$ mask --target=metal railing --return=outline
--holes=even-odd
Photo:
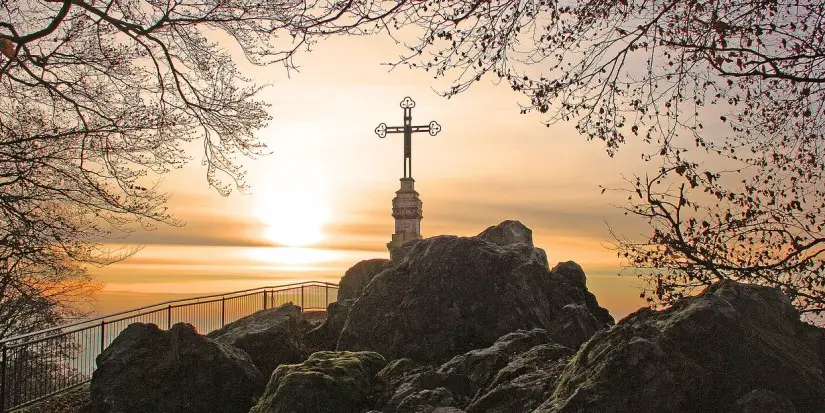
[[[211,295],[168,301],[0,340],[0,411],[7,412],[39,401],[88,382],[95,369],[95,359],[127,326],[135,322],[150,323],[166,329],[179,322],[191,323],[202,334],[218,329],[229,323],[263,309],[272,308],[291,302],[305,310],[324,310],[328,304],[337,300],[338,284],[312,281],[271,287],[263,287],[223,294]]]

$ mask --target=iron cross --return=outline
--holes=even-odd
[[[389,133],[404,133],[404,178],[412,178],[411,173],[411,139],[412,133],[419,132],[428,132],[432,136],[437,135],[441,130],[441,126],[435,121],[431,121],[428,125],[412,126],[411,115],[412,108],[415,108],[415,102],[408,96],[403,99],[400,104],[401,108],[404,109],[404,126],[388,126],[384,123],[379,124],[375,131],[379,138],[384,138]]]

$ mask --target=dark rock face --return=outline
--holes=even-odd
[[[502,246],[477,237],[438,236],[413,243],[404,259],[383,271],[373,279],[353,306],[338,341],[338,350],[374,350],[391,359],[406,357],[422,362],[443,362],[454,356],[473,349],[489,346],[503,335],[521,329],[543,328],[556,342],[575,349],[599,330],[613,324],[613,320],[605,310],[600,308],[586,288],[565,276],[549,271],[546,262],[532,245],[521,242]]]
[[[586,276],[581,266],[573,261],[559,262],[552,270],[555,273],[563,277],[572,284],[584,288],[586,285]]]
[[[447,376],[434,370],[432,366],[426,366],[412,367],[415,363],[408,359],[403,359],[402,365],[389,365],[376,376],[375,406],[380,408],[383,413],[405,413],[418,410],[434,409],[436,407],[449,407],[455,404],[453,389],[449,389]]]
[[[720,412],[825,411],[825,381],[818,352],[818,340],[784,296],[777,289],[731,282],[723,282],[712,286],[699,296],[683,299],[665,311],[639,310],[608,331],[600,332],[580,349],[568,365],[552,399],[544,403],[536,412],[612,411],[617,412],[652,411],[670,412],[691,411]]]
[[[458,399],[466,402],[468,412],[530,412],[551,394],[565,363],[574,352],[570,349],[553,342],[545,330],[535,329],[530,331],[520,330],[503,336],[490,347],[471,351],[455,357],[440,367],[438,371],[450,377],[452,383],[466,383]]]
[[[552,343],[546,331],[539,329],[529,331],[519,330],[501,337],[489,347],[481,349],[472,350],[464,354],[455,357],[441,366],[438,371],[447,375],[459,376],[462,382],[466,382],[471,390],[471,398],[478,390],[486,388],[495,380],[500,370],[512,361],[515,355],[521,354],[538,345]],[[572,350],[566,349],[565,353],[571,354]]]
[[[343,328],[350,310],[356,299],[346,299],[330,303],[327,308],[327,317],[322,324],[306,333],[304,337],[304,343],[310,352],[335,350],[337,345],[339,335]]]
[[[534,247],[532,236],[532,230],[527,227],[518,221],[512,220],[507,220],[497,225],[489,227],[476,236],[476,238],[495,244],[507,249],[518,251],[530,260],[549,268],[546,252],[543,249]]]
[[[385,259],[371,259],[361,261],[356,264],[346,271],[339,284],[338,297],[338,301],[343,301],[349,299],[357,299],[361,294],[364,289],[375,276],[388,266],[389,260]]]
[[[489,227],[477,235],[478,238],[499,245],[508,245],[521,243],[533,246],[532,230],[527,227],[520,222],[515,220],[506,220],[499,224]]]
[[[755,390],[736,401],[736,405],[738,412],[745,413],[796,413],[796,410],[790,401],[778,394],[765,390]]]
[[[821,367],[820,351],[823,330],[803,323],[787,299],[777,290],[760,286],[723,282],[713,286],[700,296],[684,299],[665,311],[641,310],[609,329],[600,331],[577,351],[556,343],[548,332],[538,329],[507,334],[488,347],[458,355],[440,366],[420,365],[409,359],[392,360],[376,377],[374,408],[385,413],[400,413],[456,409],[470,413],[650,412],[728,412],[741,413],[816,412],[825,411],[825,376]]]
[[[191,326],[180,324],[163,333],[155,325],[134,324],[97,358],[99,367],[92,380],[90,412],[353,413],[469,413],[704,412],[763,413],[825,412],[825,329],[804,324],[786,297],[772,288],[728,282],[716,283],[697,297],[685,298],[662,312],[643,308],[616,324],[587,289],[585,272],[574,261],[559,263],[550,271],[544,253],[532,245],[532,232],[516,221],[507,221],[470,238],[444,236],[404,243],[402,259],[362,261],[347,273],[351,281],[339,302],[329,305],[326,322],[304,335],[297,307],[288,305],[240,320],[206,337],[197,335]],[[265,383],[253,361],[265,369],[277,365],[258,404],[248,411]],[[319,351],[295,365],[308,350],[336,348],[373,351]]]
[[[161,331],[153,324],[136,323],[127,327],[97,358],[97,369],[93,375],[91,383],[91,403],[86,411],[97,413],[135,413],[158,412],[195,413],[246,413],[254,403],[254,398],[263,388],[265,382],[261,374],[245,352],[198,334],[190,324],[176,324],[168,331]]]
[[[291,365],[281,365],[273,373],[263,395],[255,406],[248,413],[349,413],[367,410],[373,377],[387,363],[382,356],[373,352],[335,352],[324,351],[313,353],[304,363]]]
[[[479,391],[476,396],[466,408],[468,413],[528,413],[532,411],[552,395],[570,357],[572,350],[557,344],[547,343],[538,345],[522,353],[515,355],[509,363],[498,371],[493,381]]]
[[[386,259],[372,259],[359,262],[349,269],[341,279],[338,292],[338,300],[328,305],[326,320],[319,326],[306,333],[303,340],[310,351],[336,350],[338,339],[346,321],[351,307],[361,294],[363,290],[376,275],[389,266],[390,261]]]
[[[428,365],[418,366],[408,358],[390,362],[376,377],[375,407],[386,413],[404,413],[442,409],[458,409],[469,412],[530,412],[551,395],[560,374],[573,351],[553,342],[544,330],[537,329],[529,331],[520,330],[503,336],[490,347],[471,351],[456,357],[436,368]]]
[[[259,311],[249,316],[240,319],[206,335],[219,342],[239,348],[249,354],[253,362],[266,378],[279,364],[298,363],[306,358],[305,350],[302,341],[303,330],[300,307],[288,303],[276,308]]]

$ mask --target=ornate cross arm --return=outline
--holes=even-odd
[[[404,178],[411,178],[411,137],[412,133],[421,132],[428,132],[431,136],[435,136],[440,132],[442,128],[436,121],[432,121],[427,125],[413,126],[411,120],[411,111],[415,106],[415,102],[409,97],[405,97],[400,104],[401,108],[404,109],[404,126],[388,126],[384,123],[379,124],[375,131],[379,138],[384,138],[390,133],[404,133]]]
[[[441,130],[441,126],[435,121],[431,121],[429,125],[425,125],[411,126],[411,133],[420,132],[428,132],[432,136],[437,135]],[[404,126],[388,126],[384,123],[380,123],[374,132],[381,138],[385,138],[387,134],[394,133],[404,133]]]

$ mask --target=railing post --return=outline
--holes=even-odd
[[[19,402],[30,403],[33,392],[44,387],[51,389],[51,384],[41,382],[33,383],[23,379],[30,373],[25,348],[20,345],[8,345],[9,341],[0,342],[0,413],[5,412],[10,407],[19,406]],[[128,312],[121,312],[83,322],[83,327],[76,331],[83,331],[83,342],[92,346],[96,338],[94,334],[99,334],[100,348],[98,354],[104,350],[107,343],[106,319],[112,318],[114,323],[121,323],[113,316],[119,316]],[[280,300],[299,301],[294,299],[296,284],[283,285],[282,288],[263,289],[264,308],[273,307]],[[140,312],[124,319],[146,316],[152,323],[162,324],[163,303],[134,309]],[[313,287],[321,286],[317,283],[300,283],[300,307],[303,312],[306,305],[314,305],[314,290],[310,289],[309,293],[312,297],[307,298],[306,286]],[[181,303],[190,299],[167,302],[167,328],[171,329],[173,308],[194,308]],[[197,318],[201,315],[188,310],[179,313],[179,321],[194,321],[193,317]],[[221,295],[221,327],[226,326],[226,295]],[[330,299],[330,288],[337,288],[336,284],[325,284],[325,297],[328,306]],[[244,309],[248,301],[244,298],[241,304],[236,304],[236,313]],[[23,338],[35,337],[38,331],[21,336]],[[43,341],[42,346],[56,346],[50,341]],[[209,303],[215,303],[214,295],[209,295]],[[39,333],[53,333],[55,329],[47,329]],[[252,290],[244,290],[244,297],[248,297]],[[100,327],[100,333],[94,333],[94,327]],[[75,327],[82,323],[74,323],[66,327]],[[113,331],[117,331],[120,324],[116,324]],[[49,340],[56,338],[54,337],[44,337]],[[81,361],[85,367],[86,360]],[[211,322],[211,311],[208,318]],[[269,300],[274,304],[269,306]],[[251,303],[255,299],[250,297]],[[60,387],[58,382],[55,388]],[[89,351],[94,352],[93,348]]]
[[[6,396],[6,378],[7,356],[7,348],[5,342],[2,346],[2,354],[0,360],[0,412],[6,412],[5,394]]]
[[[330,303],[329,300],[329,285],[327,284],[325,284],[325,307],[328,307]]]
[[[100,329],[101,329],[100,344],[101,344],[100,349],[101,353],[105,348],[105,320],[101,320]]]
[[[225,296],[222,296],[221,301],[221,307],[222,305],[221,312],[221,327],[224,327],[225,325]]]

